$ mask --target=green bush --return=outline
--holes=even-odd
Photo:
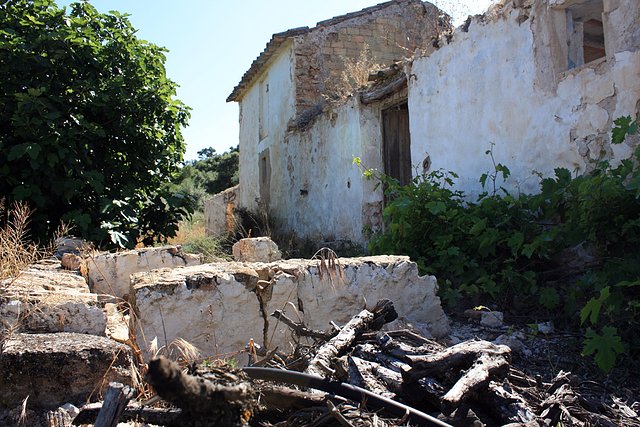
[[[386,176],[380,177],[389,201],[384,209],[385,231],[371,238],[369,248],[372,253],[403,254],[411,256],[418,264],[422,272],[437,275],[440,285],[440,295],[447,304],[454,306],[465,300],[473,304],[490,301],[504,310],[517,310],[519,314],[554,317],[558,323],[586,327],[584,354],[593,356],[600,367],[606,372],[613,366],[617,355],[640,344],[638,312],[640,308],[640,177],[638,171],[640,148],[636,148],[633,156],[614,168],[607,162],[598,163],[591,173],[573,178],[567,169],[556,169],[554,177],[542,179],[539,194],[514,196],[496,186],[498,176],[508,177],[509,169],[494,162],[494,171],[480,177],[483,188],[490,187],[473,203],[462,191],[454,190],[456,174],[449,172],[437,171],[415,178],[407,187]],[[637,132],[637,122],[626,117],[616,120],[612,141],[621,143],[626,135]],[[566,266],[567,253],[577,253],[579,249],[587,250],[589,256],[575,270]],[[365,176],[373,176],[372,171],[365,171]]]
[[[189,195],[195,210],[203,210],[205,200],[209,197],[239,183],[239,147],[231,147],[228,152],[218,154],[214,148],[208,148],[198,151],[200,159],[187,162],[181,169],[180,173],[172,183],[168,185],[168,189],[173,192]]]
[[[163,185],[177,173],[185,149],[180,127],[187,125],[188,107],[175,99],[176,85],[167,78],[164,66],[165,50],[136,37],[136,31],[125,16],[117,13],[101,14],[88,2],[73,3],[69,10],[57,7],[53,0],[9,0],[0,3],[0,171],[0,198],[5,197],[7,202],[26,201],[36,211],[32,217],[31,230],[35,238],[46,239],[61,220],[75,225],[75,232],[92,241],[109,241],[122,246],[133,246],[139,241],[150,243],[176,234],[178,220],[190,213],[189,198],[169,191]]]

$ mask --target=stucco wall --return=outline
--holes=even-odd
[[[352,98],[344,105],[322,115],[307,131],[288,133],[283,146],[285,154],[272,170],[272,199],[279,201],[271,205],[271,212],[280,226],[287,230],[294,230],[299,236],[323,239],[339,238],[360,241],[362,237],[362,228],[365,223],[361,214],[361,207],[366,201],[382,197],[364,184],[360,172],[353,162],[353,156],[360,156],[367,165],[377,166],[380,157],[379,141],[370,139],[370,135],[380,135],[380,125],[375,112],[370,109],[361,109],[356,99]]]
[[[258,206],[257,201],[260,197],[259,155],[268,148],[272,171],[274,160],[283,155],[282,143],[286,132],[286,125],[294,114],[294,107],[293,62],[291,42],[281,46],[279,53],[270,59],[270,65],[263,74],[257,79],[258,83],[249,88],[240,104],[240,154],[239,161],[241,186],[238,191],[239,205],[254,211]],[[263,113],[263,135],[260,135],[261,99],[261,90],[265,91],[265,85],[268,85],[268,93],[262,93]],[[272,181],[271,187],[275,186]]]
[[[472,192],[480,191],[479,176],[492,169],[491,159],[485,153],[493,142],[495,160],[508,166],[513,174],[505,185],[512,190],[537,191],[538,180],[531,171],[552,174],[556,166],[579,172],[588,171],[590,159],[619,158],[629,152],[628,146],[611,148],[609,135],[613,120],[621,115],[636,114],[640,97],[640,57],[637,25],[640,13],[636,3],[604,0],[604,22],[607,57],[569,71],[561,69],[564,59],[560,50],[564,10],[548,8],[548,2],[536,1],[529,7],[514,10],[511,2],[486,17],[475,17],[466,32],[458,28],[451,43],[413,62],[409,84],[410,127],[412,142],[412,164],[420,165],[427,154],[432,160],[431,170],[439,169],[452,170],[460,175],[458,186]]]

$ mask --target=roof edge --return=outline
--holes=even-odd
[[[390,0],[357,11],[337,16],[332,18],[317,22],[316,26],[311,28],[306,26],[295,28],[279,33],[274,34],[262,52],[252,63],[250,67],[244,74],[238,84],[227,98],[225,102],[230,102],[234,101],[239,102],[242,98],[246,89],[251,85],[254,79],[260,72],[262,68],[269,60],[283,43],[287,39],[313,31],[317,29],[338,24],[347,20],[366,15],[386,8],[395,4],[414,3],[424,3],[420,0]]]
[[[226,100],[225,102],[240,101],[245,90],[249,87],[253,80],[259,73],[261,69],[281,46],[287,40],[296,36],[307,33],[310,28],[305,26],[292,29],[279,33],[274,34],[261,53],[252,63],[249,69],[245,72],[237,86],[233,90]]]

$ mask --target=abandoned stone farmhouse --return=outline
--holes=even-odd
[[[240,103],[240,185],[214,197],[205,206],[208,232],[214,234],[226,231],[232,206],[254,210],[265,209],[282,229],[311,239],[365,241],[363,230],[380,229],[384,195],[375,182],[364,180],[352,159],[358,156],[366,168],[375,168],[405,183],[420,173],[441,169],[458,173],[457,187],[472,193],[481,191],[478,177],[494,167],[486,153],[491,147],[496,161],[508,166],[513,174],[502,185],[514,192],[536,192],[540,174],[549,176],[559,166],[578,173],[588,172],[593,160],[606,159],[614,162],[630,155],[634,137],[619,147],[610,144],[610,131],[617,116],[636,116],[640,108],[640,9],[636,0],[503,0],[456,29],[450,29],[442,13],[432,4],[415,0],[394,0],[321,22],[312,28],[298,28],[275,34],[226,100]]]

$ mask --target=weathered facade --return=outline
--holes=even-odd
[[[533,171],[547,175],[560,166],[579,173],[589,170],[591,159],[621,159],[630,153],[631,137],[625,146],[611,146],[609,133],[614,119],[624,115],[636,115],[640,106],[640,10],[634,0],[505,0],[482,15],[472,17],[452,34],[442,32],[436,9],[426,3],[397,0],[323,23],[312,29],[299,29],[276,35],[228,99],[240,102],[240,182],[238,205],[253,209],[261,203],[284,229],[309,238],[364,240],[363,230],[380,228],[383,195],[373,182],[364,180],[351,159],[361,157],[362,164],[385,172],[404,182],[422,171],[444,169],[459,173],[458,187],[472,193],[480,191],[479,175],[492,170],[491,158],[484,153],[492,147],[495,160],[508,166],[513,174],[504,185],[514,191],[535,192],[538,180]],[[378,25],[384,18],[387,25],[378,27],[385,41],[391,28],[410,33],[411,47],[379,58],[378,64],[416,52],[403,66],[402,72],[337,103],[323,101],[335,97],[342,70],[330,65],[344,63],[343,55],[355,55],[359,50],[344,48],[343,34],[374,47],[376,37],[361,30]],[[389,39],[400,40],[398,32]],[[436,43],[430,35],[440,36]]]
[[[348,215],[325,224],[338,229],[326,229],[324,221],[311,227],[324,229],[324,236],[342,236],[354,228],[360,230],[360,220],[352,221],[351,209],[362,204],[364,196],[359,172],[351,166],[351,156],[360,154],[359,135],[346,134],[330,125],[321,143],[306,133],[318,127],[313,122],[333,123],[330,104],[354,90],[353,82],[348,81],[351,69],[358,61],[373,64],[388,64],[413,54],[416,48],[425,45],[446,26],[436,7],[418,0],[394,0],[353,13],[320,22],[313,28],[298,28],[274,35],[263,53],[257,58],[227,100],[240,103],[240,157],[241,183],[236,201],[237,205],[252,210],[264,207],[284,228],[307,227],[307,219],[328,210],[341,210]],[[350,128],[353,120],[359,121],[360,112],[354,109],[355,116],[340,116],[339,120]],[[301,214],[295,215],[288,209],[295,209]],[[327,199],[321,201],[316,197],[321,194]]]
[[[410,114],[412,163],[421,166],[424,158],[430,157],[431,169],[453,170],[460,174],[460,185],[467,190],[479,190],[478,177],[492,168],[491,159],[485,153],[492,143],[495,160],[507,165],[513,174],[506,184],[510,189],[526,192],[536,191],[539,179],[532,171],[549,175],[559,166],[580,174],[590,169],[590,160],[623,158],[630,153],[629,146],[611,146],[610,133],[615,118],[625,115],[636,115],[640,106],[640,11],[637,2],[620,0],[554,0],[550,1],[530,0],[496,6],[484,16],[474,18],[456,32],[450,44],[416,59],[411,66],[408,97]]]

